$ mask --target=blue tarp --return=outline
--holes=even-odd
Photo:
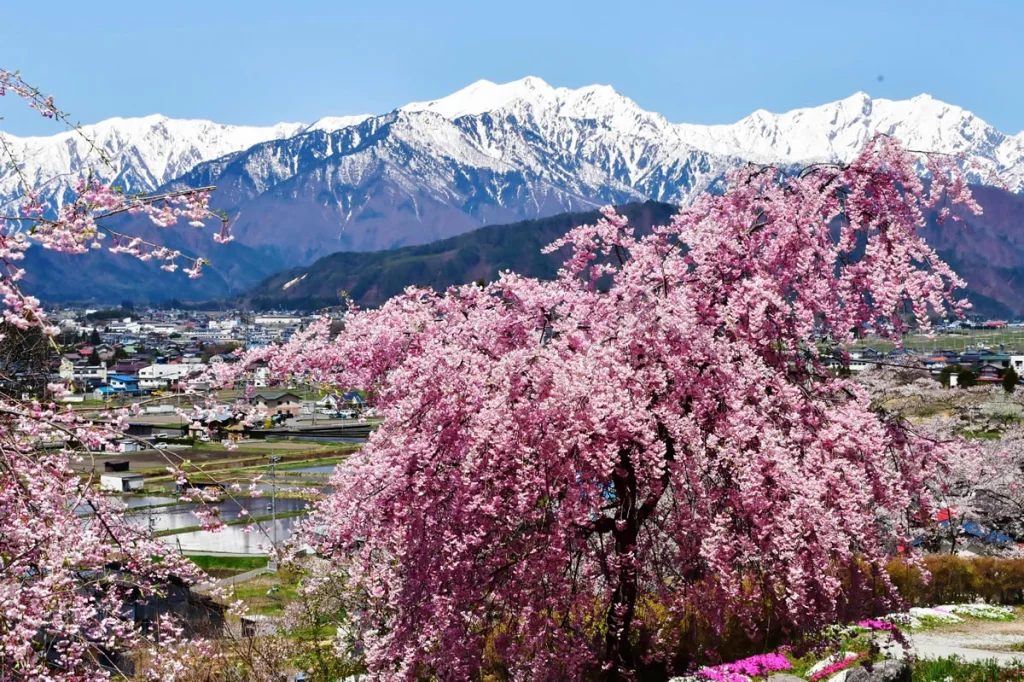
[[[969,521],[962,524],[961,529],[967,534],[981,539],[986,542],[997,544],[1005,544],[1013,542],[1013,539],[1007,534],[996,531],[990,531],[986,532],[984,528],[974,521]]]

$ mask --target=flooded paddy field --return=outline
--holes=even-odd
[[[218,445],[176,450],[105,455],[83,463],[82,474],[96,480],[103,473],[103,461],[129,461],[129,471],[144,474],[144,489],[137,493],[111,493],[110,497],[127,507],[129,522],[140,528],[148,528],[172,548],[186,554],[264,555],[274,539],[279,545],[288,539],[316,500],[333,491],[330,479],[337,465],[358,448],[358,444],[251,441],[232,451]],[[189,460],[195,465],[189,478],[193,482],[219,483],[225,487],[208,491],[218,499],[205,505],[215,510],[226,526],[215,532],[202,530],[202,520],[194,513],[199,503],[182,500],[174,479],[166,470],[169,456],[176,460]],[[87,524],[94,510],[85,506],[76,510]],[[270,455],[281,458],[272,473],[269,461]]]

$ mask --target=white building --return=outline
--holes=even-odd
[[[137,452],[144,449],[143,445],[136,440],[132,439],[123,439],[118,441],[117,446],[117,452],[122,453]]]
[[[119,492],[129,492],[135,490],[141,490],[144,486],[144,478],[142,474],[126,472],[107,472],[100,475],[100,485],[101,489]]]
[[[264,388],[269,385],[270,371],[269,367],[256,367],[252,372],[252,376],[253,386],[259,388]]]
[[[297,326],[302,323],[302,318],[297,316],[279,315],[267,315],[259,316],[254,317],[254,323],[257,325],[279,327]]]
[[[174,323],[154,322],[142,324],[139,331],[150,332],[161,335],[167,336],[178,330],[178,325]]]
[[[138,371],[139,384],[140,388],[149,389],[158,389],[167,387],[172,383],[187,377],[194,367],[182,364],[154,364],[143,368]]]
[[[864,371],[876,365],[873,363],[866,362],[863,354],[858,351],[852,351],[850,354],[848,369],[852,372],[859,372]]]
[[[96,366],[79,366],[73,368],[73,381],[77,383],[93,380],[97,380],[102,383],[107,383],[108,371],[106,367],[102,365]]]
[[[216,341],[231,340],[233,336],[232,332],[229,330],[215,329],[201,329],[189,331],[187,335],[191,338],[194,338],[198,340],[214,340]]]

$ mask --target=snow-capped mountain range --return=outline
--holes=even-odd
[[[51,202],[59,204],[79,176],[89,169],[104,182],[114,182],[129,192],[151,191],[194,168],[199,163],[243,150],[263,141],[290,137],[302,131],[307,125],[283,123],[270,127],[231,126],[200,120],[177,120],[158,115],[132,119],[114,118],[82,127],[81,134],[69,131],[46,137],[19,137],[3,134],[13,155],[20,163],[20,174],[7,165],[0,169],[0,200],[6,203],[21,194],[24,181],[42,192]]]
[[[219,186],[213,203],[233,216],[233,233],[242,245],[258,250],[269,267],[300,265],[337,250],[372,250],[433,241],[483,225],[520,220],[615,203],[651,199],[681,204],[717,181],[730,168],[749,161],[793,165],[826,160],[849,160],[875,131],[887,132],[915,149],[968,153],[1012,186],[1024,184],[1024,134],[1005,135],[966,110],[923,95],[904,101],[873,99],[862,92],[830,104],[778,114],[758,110],[735,124],[708,126],[672,123],[606,86],[554,88],[535,76],[502,85],[482,80],[439,100],[411,103],[382,115],[327,117],[310,124],[282,124],[265,128],[231,126],[153,116],[139,119],[109,119],[83,130],[110,161],[102,164],[92,147],[73,132],[31,139],[4,135],[23,165],[22,174],[51,201],[59,204],[73,179],[88,168],[134,192],[211,183]],[[0,203],[8,203],[20,195],[18,175],[6,167],[0,171]],[[251,284],[242,270],[228,288]]]

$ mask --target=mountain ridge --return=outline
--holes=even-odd
[[[317,121],[260,128],[224,126],[202,121],[181,122],[159,116],[108,121],[89,128],[105,133],[98,143],[116,156],[115,180],[133,192],[217,185],[212,205],[228,213],[239,249],[231,252],[215,248],[208,236],[188,236],[190,252],[222,264],[223,280],[209,285],[211,296],[245,290],[270,271],[305,265],[336,251],[373,251],[433,242],[480,227],[645,200],[684,204],[708,188],[719,188],[726,171],[746,163],[773,163],[789,167],[824,160],[849,160],[873,132],[893,134],[910,147],[968,155],[1015,187],[1024,181],[1024,134],[1006,135],[965,109],[923,95],[907,100],[872,99],[863,92],[833,103],[775,114],[759,110],[732,124],[708,126],[671,122],[604,85],[556,89],[535,76],[503,84],[480,81],[436,101],[412,102],[385,114],[325,117]],[[55,155],[56,161],[30,157],[26,166],[55,169],[60,180],[46,190],[58,204],[87,154],[50,142],[37,153]],[[103,259],[107,282],[129,284],[138,280],[140,271]],[[176,277],[150,289],[174,298],[185,285]],[[14,201],[10,170],[0,176],[0,203]],[[188,293],[199,293],[206,284],[189,283]],[[54,260],[58,273],[67,268]],[[50,283],[59,292],[60,278]]]
[[[568,251],[564,248],[553,254],[542,254],[542,249],[576,226],[595,223],[600,217],[599,211],[563,214],[510,224],[488,226],[429,244],[376,252],[336,252],[305,266],[275,273],[233,300],[233,304],[256,310],[290,308],[309,310],[337,306],[347,299],[362,307],[375,307],[412,285],[430,287],[442,292],[449,286],[497,279],[500,272],[511,270],[521,275],[546,279],[554,278]],[[933,213],[921,234],[958,273],[968,280],[967,294],[975,313],[1004,318],[1024,315],[1024,231],[1016,229],[1024,209],[1024,198],[992,187],[973,187],[976,198],[986,211],[980,215],[963,215],[964,224],[948,221],[942,225]],[[639,234],[647,233],[653,225],[665,225],[679,208],[671,204],[649,201],[617,207]]]
[[[427,244],[373,252],[338,252],[325,256],[309,266],[279,272],[269,277],[237,299],[236,303],[250,309],[269,309],[283,306],[308,309],[331,307],[350,301],[361,307],[375,307],[412,285],[432,287],[441,292],[449,286],[496,279],[501,272],[510,270],[525,276],[551,279],[556,275],[568,252],[567,247],[548,255],[541,250],[574,227],[595,222],[602,216],[598,210],[562,214],[509,224],[488,226]],[[678,209],[674,205],[648,201],[617,206],[617,211],[628,217],[637,234],[646,234],[655,225],[665,224]]]

